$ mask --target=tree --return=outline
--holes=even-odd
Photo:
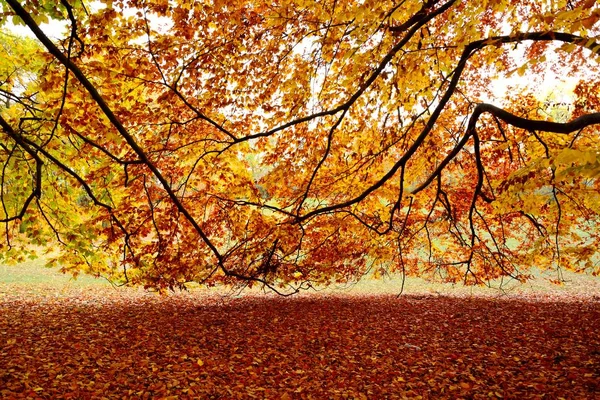
[[[258,282],[285,293],[386,270],[418,275],[437,273],[447,281],[480,284],[503,275],[524,281],[531,266],[598,273],[599,160],[598,133],[598,21],[600,12],[594,1],[524,1],[390,0],[386,1],[236,0],[207,2],[140,0],[89,3],[49,0],[36,5],[3,0],[3,16],[24,23],[39,41],[24,56],[4,59],[30,73],[21,90],[2,84],[2,204],[3,256],[10,260],[37,246],[62,249],[51,261],[72,272],[83,271],[126,283],[165,289],[194,281],[212,285],[225,282]],[[512,90],[501,100],[491,90],[493,78],[525,76],[540,83],[550,70],[578,78],[571,104],[561,110],[523,90]],[[37,25],[50,18],[64,21],[69,27],[66,39],[52,42]],[[1,68],[4,83],[10,74]]]

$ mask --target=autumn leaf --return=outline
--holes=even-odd
[[[112,2],[91,8],[78,1],[4,2],[0,6],[0,164],[0,258],[8,264],[47,254],[47,264],[75,277],[85,274],[105,278],[117,285],[138,286],[164,294],[200,285],[262,289],[288,295],[337,282],[352,283],[364,277],[435,276],[447,282],[481,286],[497,278],[526,282],[532,267],[600,274],[600,265],[592,248],[599,248],[600,198],[598,126],[600,122],[598,12],[593,1],[395,1],[233,0],[208,4],[185,1]],[[47,20],[66,28],[49,36],[39,25]],[[8,22],[15,20],[31,34],[26,38],[13,34]]]

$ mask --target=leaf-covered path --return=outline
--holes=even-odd
[[[163,299],[149,295],[105,297],[95,294],[60,298],[39,295],[28,299],[6,294],[0,301],[0,398],[22,398],[215,398],[306,399],[457,398],[600,398],[600,303],[593,300],[562,302],[487,299],[363,297],[299,297],[294,299],[249,297],[225,300],[179,296]]]

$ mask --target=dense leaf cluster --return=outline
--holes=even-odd
[[[5,32],[0,37],[0,126],[0,213],[3,258],[15,261],[28,250],[50,249],[63,270],[101,275],[114,281],[162,289],[184,287],[188,282],[262,284],[286,294],[319,284],[357,279],[365,274],[393,272],[440,277],[446,281],[482,284],[501,276],[525,281],[530,266],[598,273],[600,193],[598,62],[597,24],[600,11],[593,0],[545,1],[367,0],[363,1],[237,0],[204,2],[147,0],[21,2],[5,0],[0,24],[10,20],[26,25],[36,39],[18,39]],[[38,26],[53,19],[66,25],[62,40],[51,40]],[[493,88],[500,81],[518,82],[523,75],[531,83],[528,90],[515,85],[500,95]]]

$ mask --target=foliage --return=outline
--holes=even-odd
[[[0,302],[0,395],[4,398],[215,398],[306,399],[426,398],[446,399],[469,398],[593,398],[598,393],[600,368],[600,310],[598,301],[575,301],[571,303],[483,299],[392,297],[355,298],[317,297],[276,298],[200,299],[182,295],[167,298],[145,295],[119,297],[102,292],[92,296],[91,292],[66,298],[22,296],[14,292]]]
[[[2,210],[3,257],[14,261],[27,249],[62,247],[54,261],[70,272],[84,271],[117,281],[162,289],[180,287],[192,281],[211,285],[226,282],[260,283],[286,293],[373,273],[438,274],[448,281],[480,284],[503,275],[525,281],[530,266],[598,273],[599,158],[598,137],[598,21],[600,12],[594,1],[524,1],[388,0],[384,1],[238,0],[205,2],[149,0],[92,2],[46,1],[21,5],[15,0],[3,0],[3,17],[26,24],[41,44],[29,43],[26,54],[4,43],[0,67],[4,105],[1,112]],[[514,90],[501,99],[493,97],[492,78],[525,76],[542,83],[550,70],[577,78],[572,103],[560,110],[527,92]],[[63,20],[68,26],[66,39],[53,43],[37,26],[48,19]],[[11,74],[20,78],[20,87],[11,86]]]

